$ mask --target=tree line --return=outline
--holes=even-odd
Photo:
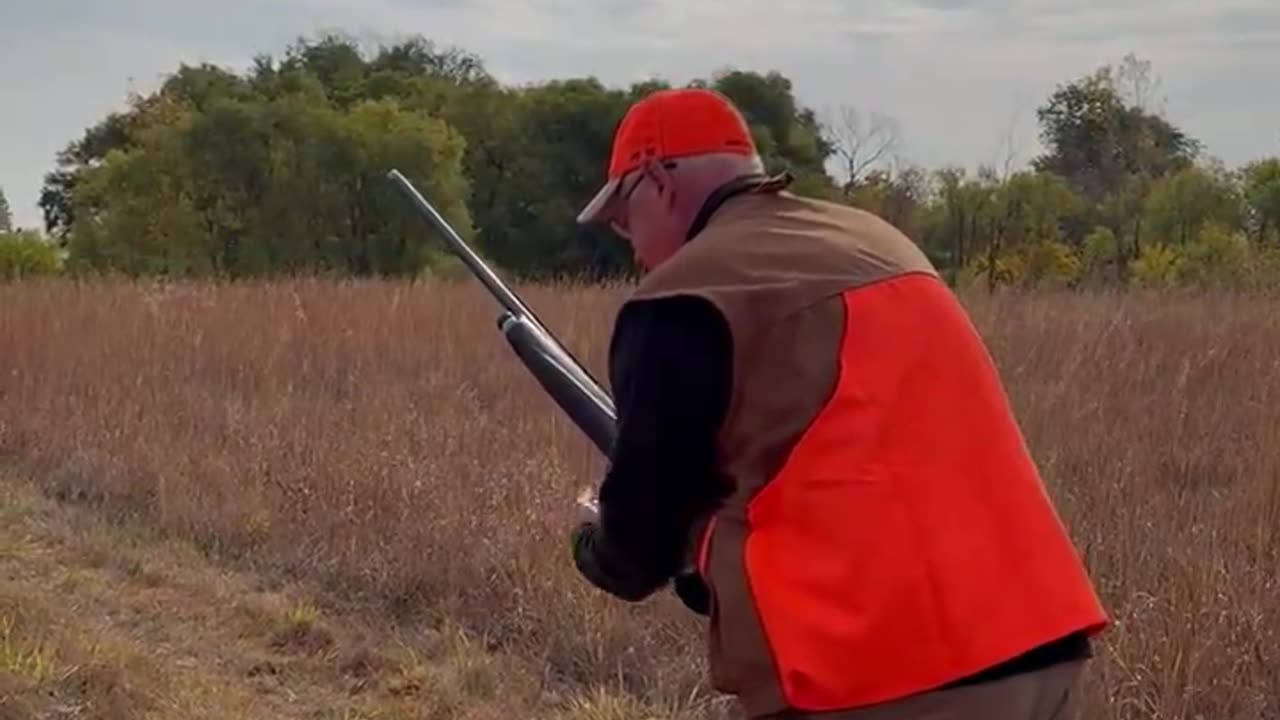
[[[511,87],[495,80],[478,56],[419,37],[369,50],[338,34],[298,40],[279,58],[260,55],[243,74],[210,65],[182,65],[154,92],[131,96],[126,110],[109,114],[67,145],[44,180],[40,201],[48,244],[0,227],[0,273],[47,272],[239,277],[302,273],[402,276],[451,271],[452,257],[384,178],[388,168],[398,167],[481,253],[510,274],[528,278],[609,278],[634,271],[627,246],[605,229],[576,226],[572,217],[602,181],[613,130],[630,102],[669,83],[656,79],[618,89],[588,76]],[[851,111],[825,121],[795,98],[790,80],[780,73],[725,70],[691,83],[725,92],[744,111],[769,170],[792,172],[795,192],[871,209],[902,228],[954,282],[1002,286],[1086,285],[1273,284],[1280,280],[1280,158],[1264,158],[1233,169],[1205,155],[1201,143],[1168,120],[1153,101],[1156,84],[1148,63],[1132,56],[1055,87],[1036,112],[1044,152],[1026,167],[924,168],[901,161],[893,123]],[[56,264],[30,257],[56,247]]]

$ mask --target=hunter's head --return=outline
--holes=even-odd
[[[712,192],[738,177],[763,175],[764,169],[744,118],[724,95],[708,89],[688,88],[655,91],[633,105],[622,119],[615,134],[606,184],[579,214],[579,223],[605,223],[630,243],[637,261],[646,269],[652,269],[680,249],[695,218]]]

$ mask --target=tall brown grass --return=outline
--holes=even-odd
[[[135,512],[232,560],[320,582],[352,608],[398,616],[448,617],[500,647],[529,656],[555,684],[617,686],[647,702],[673,705],[705,695],[700,624],[668,594],[636,607],[613,601],[590,589],[573,571],[567,541],[575,492],[598,479],[603,463],[521,368],[494,327],[496,305],[474,284],[297,281],[229,285],[33,282],[0,287],[0,456],[36,468],[52,493],[91,500],[114,512]],[[1063,294],[964,296],[999,365],[1045,478],[1115,620],[1091,669],[1087,718],[1265,718],[1280,712],[1280,301],[1231,295]],[[527,299],[602,380],[611,317],[626,288],[526,287]]]

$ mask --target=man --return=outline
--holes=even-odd
[[[726,98],[707,89],[656,91],[633,106],[617,128],[606,184],[581,213],[579,222],[607,224],[629,240],[646,275],[619,312],[610,351],[610,377],[619,411],[619,433],[599,495],[599,520],[583,523],[574,534],[574,562],[592,584],[627,601],[641,601],[672,581],[687,606],[710,617],[710,667],[715,688],[737,696],[748,717],[782,717],[1055,720],[1077,717],[1079,675],[1107,618],[1029,455],[989,355],[959,303],[918,248],[893,227],[865,211],[796,196],[786,190],[788,176],[766,176],[744,119]]]

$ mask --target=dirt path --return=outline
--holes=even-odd
[[[384,628],[375,636],[345,619],[337,623],[319,613],[296,588],[274,588],[267,579],[214,567],[192,546],[153,537],[146,528],[107,524],[87,509],[54,502],[20,481],[0,476],[0,720],[99,718],[110,720],[129,718],[305,718],[317,720],[393,718],[494,718],[521,715],[546,701],[534,691],[511,693],[518,671],[447,633],[425,640],[419,632],[410,644]]]

